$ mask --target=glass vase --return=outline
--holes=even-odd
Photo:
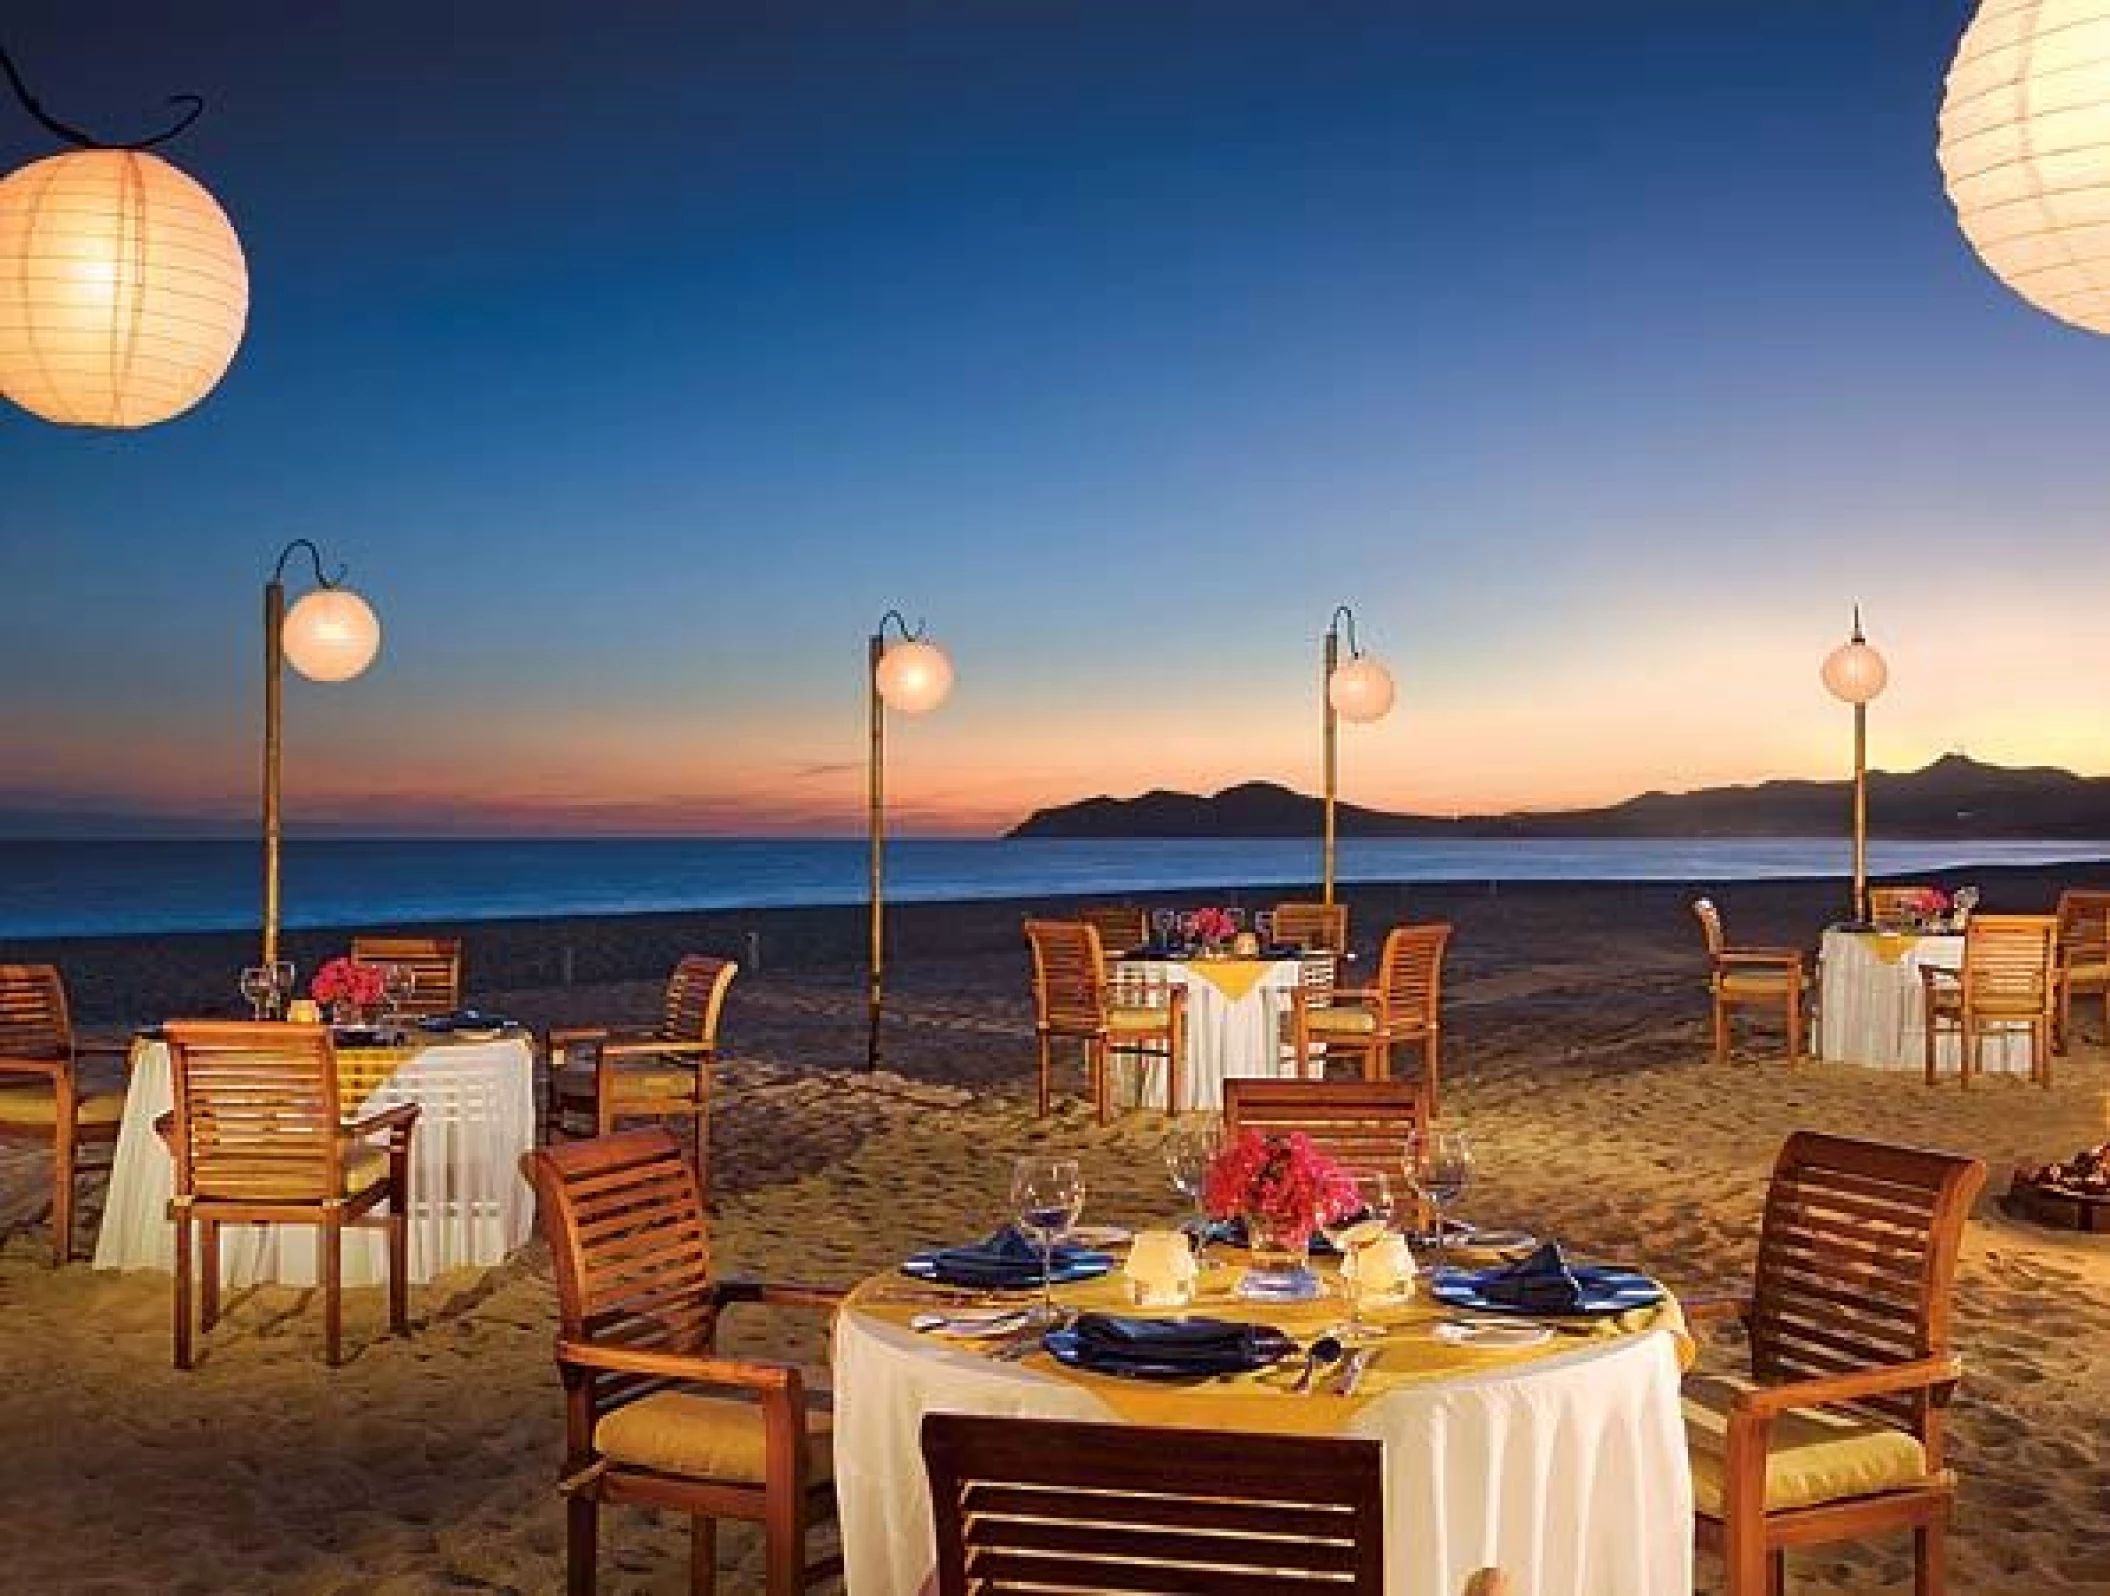
[[[1249,1210],[1244,1216],[1249,1263],[1235,1290],[1238,1298],[1272,1302],[1310,1301],[1321,1295],[1321,1284],[1308,1265],[1310,1230],[1286,1224]]]

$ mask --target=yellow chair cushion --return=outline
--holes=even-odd
[[[1924,1450],[1918,1438],[1873,1419],[1836,1408],[1793,1409],[1775,1418],[1769,1430],[1765,1505],[1768,1511],[1782,1511],[1930,1483]],[[1700,1512],[1717,1519],[1723,1515],[1727,1413],[1735,1394],[1756,1388],[1753,1381],[1736,1375],[1688,1378],[1682,1392],[1695,1504]]]
[[[1979,997],[1972,1006],[1977,1016],[1995,1018],[2032,1018],[2047,1014],[2049,1010],[2047,1000],[2040,996],[1996,994],[1987,994]]]
[[[594,1430],[594,1451],[616,1464],[694,1479],[719,1480],[758,1485],[765,1482],[765,1427],[760,1403],[681,1392],[656,1392],[601,1417]],[[833,1476],[832,1413],[809,1406],[805,1415],[812,1479]]]
[[[2110,983],[2110,962],[2089,960],[2072,963],[2064,967],[2062,974],[2070,984],[2101,984]]]
[[[230,1181],[224,1185],[214,1180],[208,1170],[196,1180],[197,1195],[204,1200],[235,1201],[243,1200],[300,1202],[319,1201],[313,1181],[303,1178],[305,1170],[314,1170],[313,1163],[280,1176],[261,1167],[259,1161],[246,1160],[230,1168]],[[350,1143],[343,1151],[341,1196],[354,1197],[387,1178],[389,1166],[386,1149],[366,1143]]]
[[[1305,1024],[1309,1033],[1317,1035],[1371,1035],[1377,1032],[1377,1016],[1374,1010],[1350,1006],[1332,1007],[1307,1008]]]
[[[1114,1034],[1139,1034],[1164,1032],[1169,1024],[1169,1010],[1161,1007],[1114,1007],[1108,1011],[1108,1030]]]
[[[47,1084],[32,1084],[0,1086],[0,1125],[19,1127],[53,1127],[56,1121],[56,1094]],[[123,1093],[88,1093],[76,1099],[76,1125],[107,1126],[117,1125],[122,1119],[124,1100]]]
[[[664,1097],[690,1098],[695,1095],[698,1077],[695,1071],[675,1068],[619,1068],[614,1073],[615,1091],[621,1098]]]
[[[1723,996],[1784,999],[1796,988],[1791,974],[1779,971],[1756,971],[1742,970],[1722,974],[1717,980],[1717,989]]]

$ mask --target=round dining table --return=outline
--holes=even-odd
[[[1960,971],[1966,939],[1962,933],[1830,929],[1824,931],[1820,946],[1818,1054],[1826,1060],[1883,1069],[1921,1071],[1925,1063],[1925,1008],[1923,968]],[[2028,1031],[1993,1029],[1983,1039],[1980,1066],[1989,1073],[2027,1074],[2031,1063]],[[1952,1026],[1937,1036],[1936,1064],[1942,1075],[1954,1074],[1960,1067],[1961,1041]]]
[[[1204,1430],[1353,1435],[1383,1442],[1388,1596],[1455,1596],[1475,1569],[1498,1565],[1533,1596],[1688,1596],[1692,1588],[1692,1495],[1678,1383],[1692,1351],[1675,1300],[1605,1321],[1564,1320],[1542,1345],[1522,1350],[1452,1345],[1438,1337],[1448,1313],[1425,1300],[1381,1312],[1386,1332],[1353,1395],[1338,1395],[1329,1376],[1309,1395],[1291,1390],[1302,1359],[1244,1376],[1168,1382],[1135,1380],[1064,1367],[1035,1341],[956,1341],[909,1327],[932,1294],[897,1275],[861,1284],[838,1319],[834,1341],[835,1473],[849,1596],[915,1596],[935,1565],[931,1510],[918,1435],[928,1412],[1138,1423]],[[1267,1305],[1232,1298],[1233,1269],[1210,1269],[1193,1313],[1274,1324],[1304,1346],[1342,1318],[1339,1300]],[[1120,1275],[1056,1288],[1068,1311],[1131,1312]]]
[[[1302,960],[1294,957],[1127,958],[1116,968],[1146,985],[1161,984],[1183,987],[1186,994],[1186,1045],[1182,1062],[1181,1110],[1221,1112],[1224,1082],[1227,1078],[1294,1075],[1294,1059],[1283,1043],[1283,1021],[1302,978]],[[1132,1096],[1144,1088],[1129,1086],[1123,1095]],[[1148,1090],[1162,1093],[1162,1086],[1154,1084]]]

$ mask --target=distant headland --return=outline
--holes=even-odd
[[[1336,818],[1343,836],[1410,838],[1764,838],[1824,836],[1848,826],[1850,781],[1777,780],[1677,793],[1650,791],[1604,808],[1456,816],[1395,813],[1341,803]],[[1917,771],[1869,773],[1871,828],[1879,836],[1900,839],[2110,839],[2110,777],[2085,777],[2053,767],[2008,768],[1950,754]],[[1101,796],[1036,811],[1006,834],[1011,838],[1081,838],[1268,837],[1311,835],[1320,825],[1321,800],[1272,783],[1248,782],[1206,796],[1158,789],[1128,800]]]

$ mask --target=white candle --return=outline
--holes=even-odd
[[[1185,1306],[1193,1300],[1197,1268],[1187,1236],[1173,1230],[1144,1230],[1134,1236],[1125,1269],[1133,1302],[1139,1306]]]

